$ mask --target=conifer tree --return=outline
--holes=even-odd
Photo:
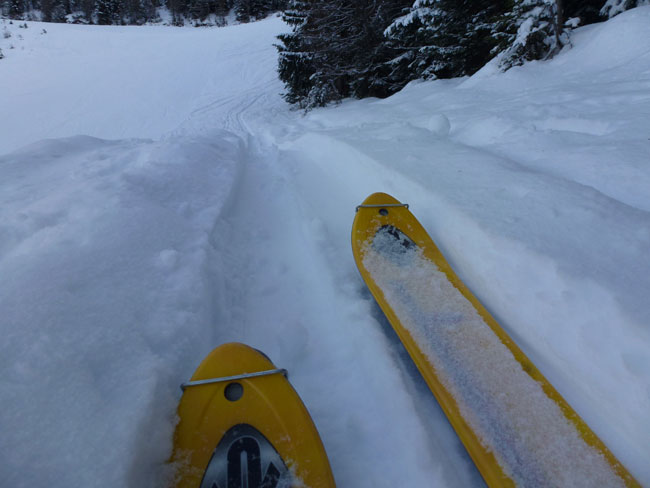
[[[167,6],[169,10],[172,15],[172,25],[183,25],[183,21],[185,17],[189,14],[189,0],[167,0]]]
[[[239,22],[243,22],[245,23],[251,21],[251,17],[255,18],[255,13],[258,9],[259,1],[257,0],[236,0],[234,7],[236,18]]]
[[[52,9],[51,18],[51,22],[64,23],[66,22],[66,16],[67,14],[65,5],[60,1],[55,1]]]
[[[639,6],[646,5],[650,5],[650,0],[607,0],[607,1],[600,11],[600,15],[606,18],[611,18],[626,10]]]
[[[259,20],[267,16],[269,13],[281,10],[287,7],[287,2],[284,0],[235,0],[234,4],[234,8],[237,20],[241,22],[249,22],[253,20]]]
[[[79,0],[78,4],[78,10],[81,11],[86,22],[92,22],[93,18],[93,14],[95,10],[95,0]]]
[[[501,69],[506,70],[513,66],[520,65],[527,61],[547,59],[555,55],[565,45],[570,42],[564,30],[564,11],[560,0],[516,0],[515,7],[509,15],[509,21],[516,31],[511,37],[510,45],[501,56],[499,63]]]
[[[311,77],[314,71],[313,53],[310,52],[309,44],[317,38],[310,34],[313,29],[308,24],[308,18],[311,6],[307,0],[289,0],[289,4],[283,13],[283,19],[292,29],[291,33],[282,34],[277,37],[282,44],[276,46],[279,52],[278,63],[278,70],[280,78],[285,84],[287,91],[284,98],[290,103],[297,103],[307,98],[311,87]]]
[[[446,78],[472,74],[483,66],[490,58],[494,56],[505,39],[503,16],[510,7],[509,0],[415,0],[408,13],[395,20],[385,32],[396,54],[390,62],[392,80],[397,84],[403,84],[413,79],[424,78]]]
[[[9,0],[9,6],[8,10],[9,18],[16,19],[20,18],[23,13],[24,13],[25,9],[24,2],[21,0]]]
[[[41,0],[41,10],[43,21],[47,22],[51,22],[52,20],[52,13],[54,6],[55,0]]]
[[[223,17],[227,15],[233,7],[233,0],[215,0],[215,14]]]
[[[210,14],[213,9],[212,1],[208,0],[191,0],[189,4],[189,13],[192,19],[204,19]]]
[[[97,0],[96,9],[97,23],[101,25],[121,24],[122,10],[122,4],[120,0]]]
[[[577,25],[585,25],[603,21],[608,17],[601,15],[600,11],[603,6],[604,0],[563,0],[562,4],[565,22],[571,19],[577,19]]]
[[[285,22],[293,26],[293,33],[280,35],[279,75],[287,87],[286,100],[306,108],[322,105],[348,97],[385,96],[392,93],[386,81],[385,62],[389,56],[382,32],[402,9],[405,2],[398,0],[375,1],[371,0],[316,0],[310,1],[292,0],[284,15]]]

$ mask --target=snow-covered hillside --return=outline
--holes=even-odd
[[[383,190],[408,203],[459,274],[552,383],[642,484],[650,484],[650,305],[650,7],[641,7],[575,32],[573,47],[549,62],[536,62],[499,75],[489,65],[471,78],[413,84],[389,99],[352,101],[306,114],[290,110],[281,98],[282,86],[276,78],[274,36],[287,29],[278,18],[220,29],[85,26],[53,24],[0,24],[11,36],[0,41],[0,201],[0,478],[2,486],[164,486],[181,382],[186,381],[200,361],[216,344],[236,340],[258,347],[284,368],[316,421],[339,487],[481,486],[482,479],[367,290],[354,265],[349,242],[354,209],[368,194]]]

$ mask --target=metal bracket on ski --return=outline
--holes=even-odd
[[[274,369],[251,373],[246,373],[232,376],[191,381],[181,384],[180,387],[182,391],[189,387],[216,383],[233,381],[277,374],[281,374],[286,377],[288,377],[288,371],[285,369]]]
[[[402,203],[398,204],[383,204],[379,205],[375,204],[359,205],[356,207],[355,212],[358,212],[360,208],[377,208],[398,207],[404,207],[407,209],[409,208],[409,204],[405,203]]]

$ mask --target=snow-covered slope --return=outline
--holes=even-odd
[[[13,37],[0,39],[0,154],[0,210],[0,433],[0,477],[7,486],[162,486],[181,384],[207,352],[220,343],[237,339],[264,350],[281,367],[285,367],[320,429],[339,487],[476,486],[483,482],[359,277],[350,252],[349,235],[355,206],[371,192],[385,191],[408,203],[461,276],[554,385],[643,484],[650,484],[650,417],[650,273],[650,6],[577,31],[573,47],[547,63],[534,63],[497,75],[489,66],[470,79],[415,83],[390,99],[354,101],[304,114],[289,110],[280,97],[282,86],[275,76],[274,36],[287,28],[278,19],[221,29],[179,29],[160,27],[97,27],[28,23],[28,30],[5,24]]]
[[[0,136],[0,152],[4,153],[39,139],[82,134],[109,139],[128,138],[160,138],[193,123],[191,134],[224,126],[222,114],[233,112],[237,104],[252,103],[257,97],[281,92],[281,85],[275,78],[274,35],[283,28],[279,17],[264,22],[240,25],[228,28],[181,28],[154,26],[94,26],[0,21],[0,30],[10,32],[11,38],[0,37],[0,47],[5,55],[0,68],[0,112],[2,116],[2,132]]]

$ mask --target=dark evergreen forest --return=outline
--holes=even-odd
[[[362,98],[368,96],[385,97],[399,90],[411,81],[418,79],[451,78],[473,74],[494,58],[499,69],[505,70],[528,61],[549,59],[570,43],[570,31],[578,26],[601,21],[623,10],[634,7],[642,0],[514,0],[290,0],[284,15],[285,21],[292,26],[292,32],[279,36],[279,74],[286,86],[286,100],[303,108],[321,106],[349,97]]]
[[[173,24],[182,25],[187,19],[197,26],[211,16],[216,23],[232,12],[241,23],[262,19],[271,13],[283,10],[287,4],[287,0],[0,0],[0,6],[3,15],[12,19],[27,20],[42,20],[46,22],[67,22],[109,25],[143,24],[147,22],[159,22],[157,10],[165,6],[171,14]]]

